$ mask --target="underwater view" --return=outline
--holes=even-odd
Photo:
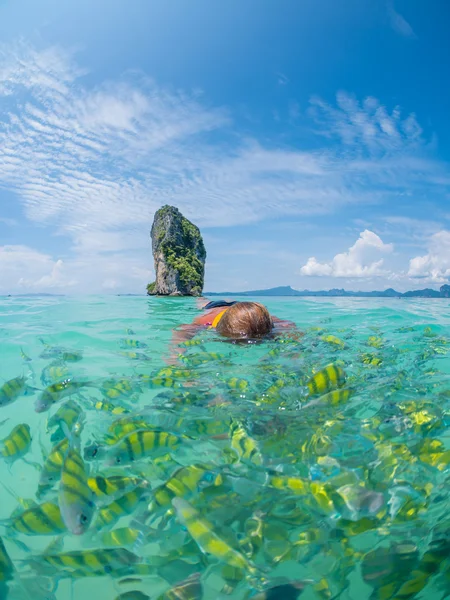
[[[4,297],[0,299],[0,453],[0,599],[76,600],[92,598],[132,600],[295,599],[434,599],[450,597],[450,436],[450,317],[448,300],[262,298],[272,314],[295,322],[301,335],[283,334],[259,343],[234,343],[207,329],[175,348],[171,347],[172,330],[200,314],[193,298],[99,297]]]

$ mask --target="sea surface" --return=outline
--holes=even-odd
[[[171,346],[172,330],[200,314],[194,298],[92,297],[0,297],[0,538],[0,600],[165,599],[303,599],[441,599],[450,597],[450,304],[448,300],[340,298],[259,298],[275,316],[294,321],[299,330],[259,343],[233,343],[206,329],[185,345]],[[59,467],[49,479],[49,454],[62,442]],[[78,457],[76,476],[71,479],[72,495],[61,482],[71,476],[69,455]]]

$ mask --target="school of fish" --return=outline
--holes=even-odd
[[[102,600],[206,600],[213,599],[294,600],[301,595],[322,600],[344,597],[378,600],[450,597],[450,519],[447,514],[450,446],[446,433],[450,421],[449,338],[429,327],[398,328],[395,345],[378,327],[356,340],[351,329],[334,329],[328,321],[292,337],[288,333],[249,348],[221,343],[208,331],[181,345],[174,365],[162,366],[145,341],[128,328],[117,342],[116,354],[125,367],[102,378],[84,374],[85,349],[64,347],[42,337],[39,356],[21,348],[22,371],[0,384],[0,454],[11,478],[0,482],[0,600],[59,600],[68,585],[71,599],[84,598],[94,579],[109,582]],[[253,363],[241,363],[240,352],[255,352]],[[17,466],[22,463],[26,472],[26,496],[17,490],[25,488]],[[16,407],[9,418],[1,420],[1,409]]]

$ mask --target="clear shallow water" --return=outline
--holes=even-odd
[[[0,588],[0,598],[115,598],[121,593],[138,589],[153,599],[192,573],[200,573],[204,599],[251,597],[263,589],[291,580],[311,579],[301,598],[444,598],[450,594],[448,521],[450,452],[450,321],[448,301],[363,299],[265,299],[274,315],[295,321],[305,335],[297,341],[284,338],[244,346],[222,341],[211,332],[201,333],[172,368],[179,372],[166,371],[172,328],[190,321],[199,313],[192,299],[151,299],[136,297],[42,298],[0,298],[0,384],[22,375],[35,390],[0,408],[0,438],[5,438],[18,423],[29,424],[33,442],[27,455],[12,464],[0,463],[2,538],[16,570]],[[48,551],[48,547],[58,536],[12,534],[10,516],[21,499],[35,500],[44,458],[53,446],[47,421],[67,400],[74,400],[85,413],[80,437],[82,454],[95,443],[103,448],[93,460],[86,460],[92,475],[131,474],[146,478],[150,486],[132,514],[126,514],[114,527],[137,527],[142,530],[141,544],[127,546],[134,558],[102,576],[89,577],[89,564],[75,576],[71,568],[46,568],[40,555],[104,549],[103,537],[112,527],[100,530],[96,518],[103,503],[96,501],[97,512],[88,531],[80,537],[69,533]],[[242,557],[243,570],[229,565],[230,555],[219,558],[201,552],[177,514],[165,515],[171,504],[144,514],[159,488],[182,467],[204,466],[205,475],[182,496],[222,539]],[[169,433],[178,439],[173,448],[153,448],[144,459],[115,464],[115,450],[104,441],[118,415],[96,409],[101,400],[125,409],[130,419],[140,415],[140,423]],[[67,370],[64,374],[89,385],[38,414],[34,406],[48,379],[51,364]],[[334,395],[324,398],[325,389],[313,395],[307,385],[313,375],[331,363],[343,370],[346,378],[327,385]],[[44,500],[58,502],[57,484]],[[136,341],[148,347],[134,348]]]

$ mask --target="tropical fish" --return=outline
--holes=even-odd
[[[152,389],[160,387],[174,388],[175,387],[181,387],[182,383],[178,380],[171,377],[162,376],[160,377],[141,374],[138,377],[139,382],[149,388]]]
[[[74,400],[70,399],[63,404],[56,412],[53,416],[48,419],[47,424],[47,429],[56,428],[56,429],[52,434],[50,438],[52,442],[57,442],[62,440],[65,436],[63,425],[63,423],[70,432],[74,426],[80,419],[83,412],[81,408]]]
[[[297,477],[291,477],[283,475],[278,475],[269,477],[269,484],[276,489],[283,490],[293,495],[304,496],[307,500],[308,496],[313,502],[313,506],[328,514],[332,514],[336,512],[330,486],[318,481],[310,481]]]
[[[52,405],[66,397],[67,397],[77,392],[82,388],[93,385],[89,382],[77,381],[72,378],[68,378],[60,382],[58,382],[47,387],[39,396],[36,401],[35,408],[36,412],[43,412],[49,409]]]
[[[103,575],[111,573],[124,567],[129,567],[140,561],[139,557],[131,552],[123,548],[106,548],[95,550],[81,550],[55,554],[47,553],[41,554],[37,559],[39,562],[46,563],[60,570],[71,572],[82,572],[84,576],[95,575]]]
[[[170,507],[173,497],[181,497],[186,498],[197,491],[201,482],[211,477],[211,484],[219,486],[222,482],[222,478],[220,475],[215,477],[211,471],[207,466],[199,464],[179,468],[164,484],[159,486],[152,491],[152,499],[149,505],[149,514],[153,513],[159,508],[163,508]]]
[[[383,363],[383,359],[375,354],[371,353],[363,353],[361,357],[362,362],[367,365],[372,366],[378,367],[379,366]]]
[[[118,415],[130,413],[130,410],[122,406],[118,406],[106,401],[95,401],[94,406],[96,410],[109,413],[114,415]]]
[[[26,362],[31,362],[32,360],[23,350],[21,347],[20,351],[20,355],[23,361]]]
[[[129,338],[124,338],[119,341],[121,347],[125,349],[130,348],[136,348],[143,349],[148,347],[148,345],[138,340]]]
[[[37,492],[36,494],[37,498],[41,498],[45,493],[51,489],[59,479],[61,472],[65,456],[69,447],[69,440],[66,437],[53,447],[48,456],[44,461],[43,467],[41,473]]]
[[[50,502],[45,502],[42,504],[37,504],[20,513],[16,517],[11,520],[10,527],[15,531],[25,535],[56,535],[66,531],[66,527],[62,519],[59,507],[58,505]]]
[[[345,373],[342,368],[334,364],[331,364],[326,367],[315,374],[311,378],[306,384],[309,391],[310,395],[323,394],[334,388],[344,385],[346,377]]]
[[[195,375],[194,371],[190,369],[183,369],[171,367],[164,367],[157,372],[155,376],[157,378],[161,378],[184,379],[189,379]]]
[[[200,578],[200,573],[193,573],[190,577],[183,581],[176,584],[157,598],[157,600],[201,600],[203,594],[203,590]]]
[[[104,532],[101,537],[102,544],[107,547],[122,547],[131,546],[135,547],[143,543],[144,543],[144,535],[142,530],[128,527],[124,527],[122,528],[114,529],[108,532]]]
[[[62,517],[65,524],[70,531],[75,535],[81,535],[89,528],[95,509],[95,505],[93,501],[93,494],[88,484],[88,478],[83,460],[78,449],[75,446],[75,438],[72,437],[69,447],[62,466],[59,493],[59,503]]]
[[[345,348],[345,345],[344,341],[337,337],[333,335],[326,335],[319,338],[323,341],[331,345],[333,345],[343,349]]]
[[[68,368],[64,362],[60,361],[55,361],[48,365],[42,370],[40,379],[42,384],[45,386],[49,386],[56,383],[60,382],[66,379],[70,376],[70,372]]]
[[[16,426],[7,437],[2,440],[3,447],[1,449],[1,454],[6,461],[11,464],[15,462],[18,459],[23,457],[30,449],[32,440],[29,425],[24,423]]]
[[[254,575],[257,571],[256,567],[241,553],[234,549],[224,540],[216,534],[211,523],[201,517],[199,513],[185,500],[176,496],[171,502],[176,511],[179,520],[183,523],[194,540],[202,551],[215,557],[228,565],[243,569]]]
[[[6,406],[10,404],[16,400],[22,395],[29,393],[30,391],[34,391],[34,388],[29,387],[27,384],[27,380],[25,376],[20,376],[12,379],[4,383],[0,388],[0,407]]]
[[[153,431],[149,430],[139,430],[125,436],[112,450],[110,464],[128,464],[146,457],[156,451],[166,448],[174,449],[179,445],[180,441],[179,437],[167,432],[158,430]]]
[[[219,361],[223,363],[227,362],[226,356],[224,354],[213,352],[196,352],[198,353],[185,355],[181,354],[178,355],[178,359],[188,365],[193,367],[198,366],[209,363],[215,361]]]
[[[234,377],[228,380],[227,379],[226,385],[231,389],[236,390],[240,392],[246,392],[249,386],[249,382],[247,380]]]
[[[100,475],[89,477],[87,481],[90,488],[96,497],[102,499],[109,498],[122,493],[145,483],[145,481],[141,478],[133,476],[119,475],[114,475],[107,477]]]
[[[8,598],[9,592],[8,582],[14,578],[14,566],[7,552],[2,539],[0,536],[0,598],[5,600]]]
[[[40,355],[40,358],[46,359],[59,357],[65,352],[65,348],[58,346],[53,346],[49,344],[42,338],[38,338],[40,342],[45,348]]]
[[[240,460],[243,460],[251,462],[257,465],[261,465],[263,460],[256,441],[248,435],[242,423],[232,418],[230,429],[231,448],[236,452]]]
[[[384,344],[384,340],[380,337],[374,336],[369,336],[369,337],[367,341],[367,345],[378,349],[382,348]]]
[[[147,486],[141,486],[127,492],[99,510],[94,526],[97,529],[101,529],[107,527],[111,527],[116,524],[118,520],[124,516],[132,513],[137,507],[143,496],[147,491]]]
[[[327,406],[335,406],[340,405],[348,401],[350,397],[354,391],[352,388],[340,388],[342,389],[333,390],[317,398],[312,400],[306,404],[301,408],[308,408],[308,407],[320,405]]]
[[[12,562],[5,548],[4,543],[0,536],[0,582],[5,582],[11,580],[13,576],[14,571],[14,567]]]
[[[202,343],[203,345],[203,340],[193,339],[191,339],[178,344],[179,347],[187,347],[187,348],[201,345]]]
[[[119,379],[112,378],[103,381],[102,383],[101,390],[102,394],[107,398],[111,400],[123,399],[130,398],[135,393],[139,393],[142,391],[137,384],[130,379],[123,378]]]

